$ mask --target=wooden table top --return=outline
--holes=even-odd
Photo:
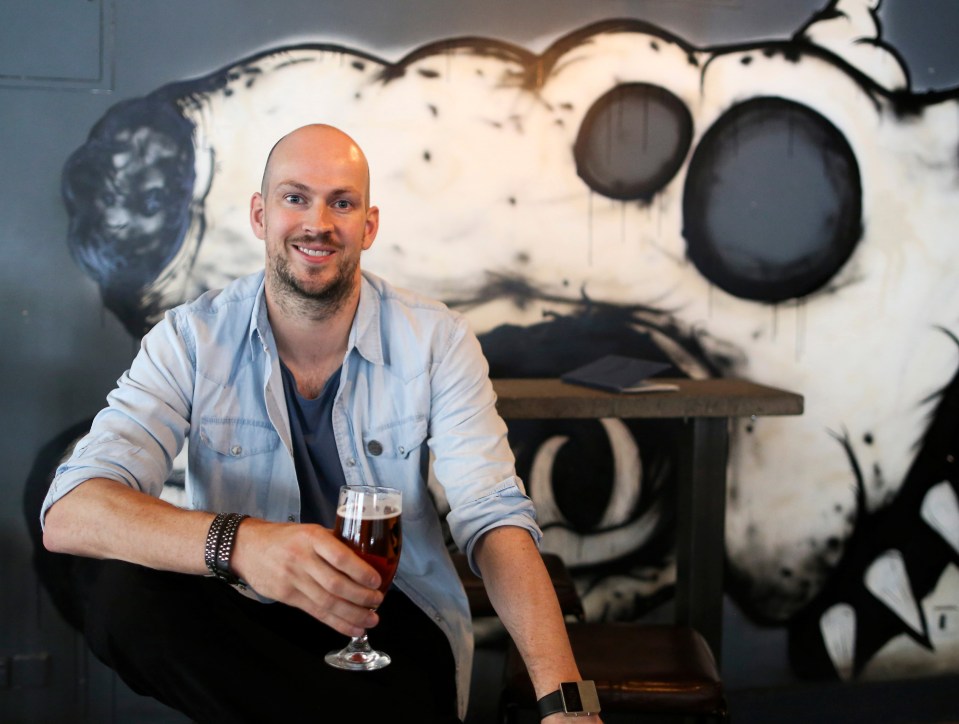
[[[674,391],[653,391],[634,393],[611,393],[583,386],[566,383],[555,378],[543,379],[525,378],[521,379],[495,378],[491,381],[498,398],[497,409],[504,419],[619,418],[733,417],[799,415],[803,413],[804,401],[803,395],[741,379],[723,378],[697,380],[681,378],[655,378],[655,382],[671,382],[680,388]]]

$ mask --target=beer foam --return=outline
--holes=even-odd
[[[389,506],[381,510],[371,510],[365,507],[361,515],[363,520],[382,520],[400,516],[401,512],[399,509],[393,506]],[[354,517],[351,510],[352,506],[346,505],[338,506],[337,512],[337,516],[344,518]]]

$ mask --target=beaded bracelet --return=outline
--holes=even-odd
[[[230,561],[235,540],[237,530],[241,522],[250,516],[245,514],[231,513],[226,516],[217,540],[214,575],[219,579],[231,585],[241,584],[239,577],[234,574],[230,566]]]

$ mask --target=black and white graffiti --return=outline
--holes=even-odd
[[[959,481],[956,468],[959,307],[954,230],[959,227],[959,91],[913,94],[906,66],[880,36],[876,0],[835,0],[787,39],[704,49],[641,21],[610,21],[575,30],[538,55],[495,39],[435,42],[391,63],[363,51],[325,43],[278,48],[112,107],[63,169],[63,193],[70,215],[69,248],[131,334],[138,337],[169,307],[262,266],[263,251],[248,230],[247,204],[272,141],[298,125],[319,121],[341,126],[357,139],[373,162],[373,198],[383,211],[383,226],[363,265],[397,283],[442,299],[469,315],[497,376],[554,376],[608,352],[668,361],[681,376],[740,376],[803,393],[804,416],[742,421],[732,431],[727,539],[730,593],[754,619],[790,627],[795,670],[817,676],[850,677],[959,669]],[[592,423],[532,423],[510,427],[521,472],[541,510],[546,548],[560,552],[577,571],[590,618],[634,618],[661,602],[673,583],[670,497],[676,452],[674,431],[666,424],[604,420]]]

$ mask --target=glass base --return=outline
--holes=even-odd
[[[383,668],[391,663],[391,658],[385,653],[374,650],[368,645],[366,635],[352,639],[348,645],[341,650],[329,652],[325,657],[325,662],[329,665],[339,669],[357,671],[369,671]]]

